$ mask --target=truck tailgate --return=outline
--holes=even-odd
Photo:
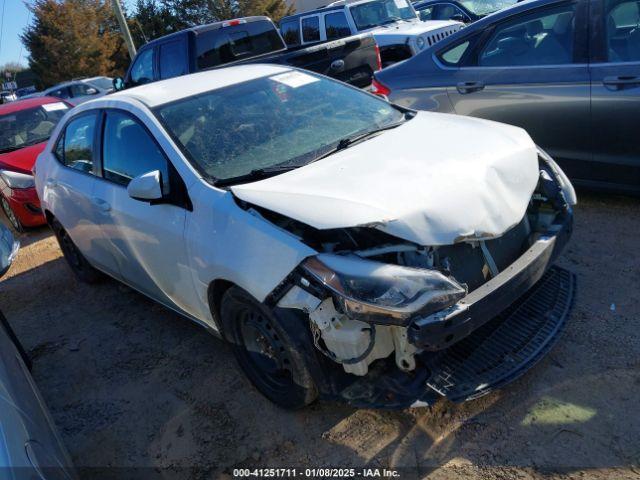
[[[279,58],[279,63],[284,63],[292,66],[309,70],[329,76],[361,88],[368,87],[372,81],[372,73],[378,69],[378,54],[374,37],[368,34],[348,37],[333,41],[291,51]]]

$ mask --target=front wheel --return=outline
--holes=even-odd
[[[20,233],[24,231],[24,229],[22,225],[6,199],[5,197],[0,197],[0,204],[2,207],[2,209],[15,231]]]
[[[258,390],[270,400],[281,407],[288,409],[298,409],[310,404],[318,397],[318,391],[307,366],[302,353],[293,339],[300,336],[295,332],[289,333],[283,324],[271,310],[256,300],[248,293],[237,287],[231,287],[223,296],[221,307],[221,318],[225,338],[232,343],[233,351],[240,366],[249,379]],[[296,328],[306,328],[303,323]]]
[[[66,231],[58,221],[53,219],[50,224],[54,233],[67,263],[77,278],[82,282],[91,284],[96,283],[104,279],[104,275],[92,266],[89,263],[74,243]]]

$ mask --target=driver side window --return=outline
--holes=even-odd
[[[130,115],[119,111],[108,111],[105,119],[103,149],[103,178],[126,187],[132,179],[140,175],[157,170],[161,172],[164,194],[169,194],[169,175],[168,162],[160,148],[144,127]]]
[[[509,21],[497,27],[490,40],[481,51],[478,61],[479,65],[492,67],[501,66],[523,66],[556,65],[573,63],[574,53],[575,14],[576,5],[573,4],[549,9]]]
[[[154,54],[154,48],[150,48],[140,53],[140,54],[133,65],[131,71],[131,82],[136,85],[148,83],[154,80],[153,64]]]

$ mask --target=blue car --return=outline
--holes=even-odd
[[[475,22],[413,58],[377,73],[374,82],[374,93],[386,95],[391,101],[406,107],[480,117],[523,127],[560,165],[577,185],[629,193],[640,193],[640,144],[637,140],[637,126],[640,119],[640,3],[636,0],[530,0],[499,11]]]

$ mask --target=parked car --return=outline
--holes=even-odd
[[[494,120],[524,127],[533,139],[554,157],[575,183],[584,186],[611,189],[623,192],[640,192],[640,143],[635,141],[635,126],[640,118],[640,32],[635,26],[640,22],[640,10],[635,0],[607,0],[566,2],[559,0],[535,0],[517,4],[477,22],[413,59],[379,74],[375,91],[387,95],[392,101],[411,108],[451,112]]]
[[[379,48],[383,67],[407,59],[460,29],[463,25],[458,22],[420,22],[414,9],[407,0],[363,0],[354,2],[339,1],[331,4],[327,7],[286,17],[280,21],[280,30],[288,46],[292,47],[313,45],[349,35],[368,33],[373,35]]]
[[[28,95],[32,95],[36,93],[37,93],[37,88],[33,85],[25,87],[19,88],[15,91],[17,98],[22,99]]]
[[[76,277],[92,283],[106,273],[225,338],[232,346],[241,368],[264,395],[281,406],[295,408],[311,403],[319,394],[358,405],[397,407],[430,404],[442,395],[456,402],[479,396],[521,375],[553,344],[566,319],[573,295],[573,275],[551,265],[570,237],[576,193],[558,166],[519,128],[480,120],[404,109],[352,87],[316,74],[274,65],[251,65],[208,71],[127,90],[75,107],[57,128],[36,166],[36,186],[49,222]]]
[[[31,227],[46,224],[45,219],[40,208],[40,203],[36,193],[32,171],[36,158],[44,148],[54,127],[71,106],[58,99],[49,97],[40,97],[25,100],[21,100],[0,106],[0,205],[14,228],[19,232],[25,227]]]
[[[113,84],[113,79],[109,77],[100,76],[83,79],[79,79],[58,84],[43,91],[40,95],[54,97],[67,100],[71,104],[76,105],[89,100],[95,98],[111,93],[114,89]]]
[[[39,392],[29,371],[30,361],[5,316],[0,312],[0,433],[0,477],[8,479],[59,479],[70,480],[76,478],[69,456],[58,434],[42,397]],[[0,223],[0,277],[8,270],[18,250],[18,244],[7,227]]]
[[[14,92],[10,91],[0,91],[0,105],[3,104],[15,101],[17,98]]]
[[[489,14],[515,4],[519,0],[420,0],[412,4],[420,19],[424,21],[439,20],[453,20],[462,22],[466,24],[471,23],[483,18]]]
[[[256,16],[218,22],[183,30],[148,43],[139,50],[123,81],[117,80],[117,88],[121,89],[204,70],[238,64],[259,62],[289,65],[306,69],[327,75],[362,88],[370,86],[373,72],[381,67],[377,46],[370,35],[359,35],[311,48],[288,50],[276,27],[268,17]]]

